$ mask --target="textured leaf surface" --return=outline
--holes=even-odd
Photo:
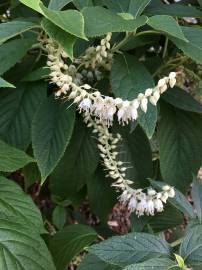
[[[194,179],[192,189],[192,196],[195,208],[196,209],[196,213],[199,219],[200,225],[202,222],[202,186],[198,181],[195,176]]]
[[[131,265],[123,269],[124,270],[148,270],[152,269],[159,270],[166,270],[173,269],[172,266],[176,265],[176,263],[167,258],[155,258],[157,259],[153,259],[140,263]]]
[[[68,108],[68,103],[62,103],[51,96],[45,102],[41,104],[33,120],[32,131],[32,143],[35,157],[37,161],[42,177],[43,182],[47,177],[53,170],[63,155],[71,137],[74,125],[75,116],[74,112],[74,108]]]
[[[182,40],[186,42],[188,42],[188,41],[185,37],[180,26],[179,25],[173,17],[166,15],[157,15],[149,18],[148,25],[155,29],[166,33],[177,38]]]
[[[17,184],[10,180],[0,176],[0,212],[6,215],[7,216],[12,216],[14,221],[16,219],[14,218],[21,219],[28,227],[32,228],[33,227],[35,231],[39,233],[39,234],[45,231],[43,224],[42,218],[39,210],[35,205],[30,197],[23,192],[21,188]]]
[[[181,257],[182,257],[187,265],[195,266],[200,265],[202,265],[202,228],[201,224],[190,229],[183,240],[183,241],[180,247],[180,253]]]
[[[62,197],[65,199],[67,198],[74,199],[75,193],[79,191],[84,184],[92,177],[98,165],[99,159],[99,153],[96,144],[96,140],[92,136],[91,130],[87,128],[83,122],[83,118],[76,120],[75,128],[70,142],[63,157],[56,168],[53,172],[50,179],[51,185],[51,189],[53,193]]]
[[[19,148],[24,149],[30,144],[31,140],[31,125],[33,117],[40,103],[44,101],[46,97],[46,91],[47,87],[46,83],[34,83],[30,84],[28,83],[26,84],[19,84],[15,90],[7,90],[0,94],[0,136],[8,143]]]
[[[115,13],[111,12],[111,11],[101,7],[87,7],[89,8],[84,8],[82,12],[84,17],[85,23],[85,32],[88,37],[100,36],[105,34],[109,32],[118,32],[133,31],[137,28],[144,25],[147,21],[147,17],[145,16],[141,16],[136,19],[127,20],[120,16]]]
[[[91,247],[89,250],[90,253],[95,255],[105,262],[115,265],[124,267],[133,263],[137,263],[142,261],[156,257],[157,258],[163,256],[169,256],[170,252],[168,244],[160,238],[149,234],[141,233],[132,233],[122,236],[116,236],[102,242]]]
[[[23,167],[27,164],[34,161],[33,158],[32,158],[22,151],[9,145],[4,142],[0,140],[0,171],[5,172],[13,172]]]
[[[197,28],[189,27],[182,27],[183,32],[185,36],[189,42],[188,43],[176,38],[172,38],[170,39],[174,42],[176,46],[184,52],[184,54],[188,56],[198,63],[201,64],[202,64],[202,39],[200,38],[202,34],[202,29],[201,27]]]
[[[75,37],[67,33],[63,30],[52,23],[49,20],[45,19],[42,22],[42,26],[45,31],[49,36],[50,37],[60,44],[65,51],[72,60],[73,57],[73,47],[76,40]]]
[[[77,254],[90,244],[95,240],[97,235],[95,231],[90,227],[83,225],[69,225],[62,230],[56,234],[54,236],[50,241],[50,247],[57,269],[58,270],[64,270],[69,263],[74,257]]]
[[[171,107],[171,106],[165,104],[161,109],[162,115],[161,121],[159,127],[158,136],[160,148],[160,166],[162,175],[165,181],[166,182],[177,187],[181,191],[185,192],[192,180],[192,173],[196,173],[200,167],[202,163],[201,151],[202,151],[202,117],[195,114],[182,111]]]
[[[2,23],[0,25],[0,43],[2,43],[11,38],[22,33],[31,29],[37,27],[37,24],[31,23],[33,22],[25,21],[10,21],[12,22]]]
[[[23,270],[27,269],[34,270],[56,270],[54,265],[50,254],[44,242],[40,236],[33,230],[27,226],[22,222],[14,221],[10,219],[0,218],[0,269],[9,270]]]
[[[71,0],[59,0],[61,1],[55,0],[50,0],[50,2],[48,8],[55,10],[60,10],[68,4],[69,3],[73,1]]]
[[[181,192],[176,189],[175,190],[175,197],[173,198],[169,198],[168,201],[175,207],[181,211],[186,215],[187,215],[192,218],[196,217],[195,216],[195,214],[193,208],[187,199]],[[150,180],[151,184],[156,188],[160,190],[162,190],[162,187],[166,184],[163,182],[154,181]]]
[[[177,87],[174,87],[174,88],[167,91],[162,95],[162,98],[168,103],[172,105],[177,108],[187,111],[198,113],[202,113],[202,104],[201,104],[194,99],[190,94],[183,90]]]
[[[152,0],[130,0],[128,12],[132,14],[135,17],[139,16],[144,10],[146,7],[151,1]]]
[[[148,88],[154,87],[154,82],[152,77],[143,64],[140,63],[134,56],[126,54],[127,55],[121,55],[116,57],[113,64],[112,68],[111,77],[112,90],[116,97],[120,97],[126,100],[126,99],[131,100],[137,97],[139,93],[146,92],[144,91]],[[140,124],[147,134],[150,139],[153,134],[155,129],[157,118],[157,110],[155,106],[149,104],[147,113],[145,115],[142,111],[138,111],[140,116],[138,120],[139,124]]]
[[[33,44],[35,41],[34,39],[30,39],[26,38],[27,39],[18,39],[10,41],[0,46],[0,64],[1,62],[0,69],[0,74],[2,74],[9,70],[12,67],[24,56]]]
[[[12,84],[6,81],[2,78],[0,76],[0,88],[14,88],[16,87]]]

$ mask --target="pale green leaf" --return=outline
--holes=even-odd
[[[16,87],[12,84],[6,81],[2,78],[0,76],[0,88],[14,88]]]
[[[71,0],[58,0],[60,1],[56,0],[50,0],[48,7],[49,8],[55,10],[60,10],[64,7],[69,3],[73,1]]]
[[[202,183],[201,185],[195,176],[193,180],[192,193],[192,197],[196,211],[196,213],[198,217],[200,224],[202,224]]]
[[[66,222],[66,211],[64,207],[60,205],[57,205],[54,209],[52,216],[52,220],[54,225],[60,230],[63,228]]]
[[[0,171],[5,172],[13,172],[23,167],[27,164],[34,161],[34,159],[29,156],[24,152],[18,149],[11,146],[0,140]]]
[[[29,7],[33,9],[38,12],[43,14],[42,10],[41,9],[39,4],[42,2],[39,0],[19,0],[20,2]]]

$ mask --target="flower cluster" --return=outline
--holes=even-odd
[[[108,176],[116,181],[111,185],[119,191],[123,192],[119,198],[121,203],[127,204],[128,208],[131,212],[135,211],[138,216],[147,215],[154,215],[155,211],[158,212],[162,212],[164,208],[163,203],[166,203],[168,198],[174,198],[175,194],[174,188],[167,185],[163,186],[162,191],[157,193],[153,188],[149,188],[146,193],[141,189],[134,189],[130,186],[135,183],[129,179],[125,179],[126,175],[126,170],[129,168],[121,161],[117,161],[118,152],[117,148],[118,144],[121,139],[121,135],[119,134],[113,136],[109,131],[107,127],[101,124],[97,120],[93,120],[91,117],[86,117],[85,120],[88,124],[86,125],[89,127],[93,127],[93,132],[98,134],[98,147],[100,151],[100,156],[102,157],[104,165],[108,171]]]

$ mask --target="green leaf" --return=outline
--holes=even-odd
[[[59,205],[57,206],[56,206],[53,212],[53,218],[52,216],[53,223],[60,231],[64,226],[66,222],[66,211],[64,207]]]
[[[162,239],[156,236],[144,233],[131,233],[123,236],[116,236],[104,241],[89,248],[89,252],[95,255],[107,263],[123,267],[131,264],[141,262],[153,258],[157,258],[163,256],[170,256],[170,250],[168,244]]]
[[[129,8],[130,2],[132,0],[115,0],[117,1],[111,0],[102,0],[103,6],[105,6],[109,9],[114,12],[120,13],[121,12],[129,12]]]
[[[15,221],[9,218],[0,218],[0,269],[19,270],[23,269],[38,270],[46,270],[44,269],[52,270],[56,270],[54,265],[50,254],[45,244],[40,235],[35,233],[33,229],[29,227],[21,219],[21,222]]]
[[[50,0],[48,8],[55,10],[60,10],[68,4],[69,3],[73,1],[71,0],[59,0],[61,1],[55,0]]]
[[[27,82],[31,82],[41,80],[43,80],[48,77],[50,73],[50,69],[47,67],[41,67],[31,72],[22,79],[22,81]]]
[[[14,88],[16,87],[12,84],[6,81],[2,78],[0,76],[0,88]]]
[[[13,172],[23,167],[27,164],[34,161],[34,159],[29,156],[24,152],[18,149],[11,146],[0,140],[0,171],[5,172]]]
[[[9,70],[12,67],[20,60],[25,56],[27,52],[34,43],[35,41],[35,39],[31,39],[25,38],[27,39],[18,39],[10,41],[0,46],[0,64],[1,62],[0,69],[0,74],[2,74]]]
[[[174,267],[176,264],[175,262],[170,260],[171,259],[165,258],[155,258],[157,259],[153,259],[140,263],[131,265],[123,269],[124,270],[148,270],[152,269],[159,270],[166,270],[173,269],[173,265]]]
[[[17,219],[21,219],[23,223],[27,226],[31,228],[39,234],[45,232],[44,225],[43,227],[43,222],[40,211],[39,210],[35,205],[31,198],[23,192],[21,188],[17,184],[10,180],[0,176],[0,213],[2,213],[6,215],[7,216],[13,217],[13,220]]]
[[[88,254],[81,263],[78,267],[78,270],[110,270],[120,270],[123,268],[109,264],[108,264],[101,260],[97,257],[91,254]]]
[[[6,23],[1,23],[0,26],[0,43],[2,43],[6,41],[11,38],[15,37],[16,35],[20,35],[20,34],[33,28],[39,27],[37,24],[27,21],[14,20]]]
[[[124,55],[120,55],[115,57],[112,68],[111,74],[111,78],[112,90],[116,97],[122,97],[120,98],[131,100],[137,97],[139,93],[143,92],[148,88],[154,87],[154,82],[152,77],[143,64],[138,61],[135,57],[131,55],[126,54]],[[149,104],[148,106],[148,110],[146,114],[139,110],[139,116],[138,122],[146,132],[149,138],[151,138],[154,132],[156,124],[157,118],[157,111],[156,106]]]
[[[177,38],[182,40],[186,42],[188,42],[188,41],[185,37],[180,26],[179,25],[173,17],[166,15],[157,15],[149,18],[148,25],[155,29],[159,31],[161,31]]]
[[[39,170],[36,163],[30,163],[24,167],[22,171],[23,171],[25,186],[25,190],[26,190],[32,185],[38,181],[39,183],[41,178]]]
[[[176,38],[170,38],[180,50],[182,50],[184,54],[191,58],[195,61],[200,64],[202,64],[202,41],[200,37],[202,34],[202,29],[201,27],[197,28],[189,27],[182,27],[183,32],[185,36],[189,42],[188,43]]]
[[[45,101],[46,95],[47,87],[46,83],[28,83],[24,84],[19,84],[15,90],[5,91],[0,93],[0,137],[4,139],[8,143],[19,148],[24,149],[30,144],[31,140],[31,126],[32,120],[37,109],[41,102]]]
[[[169,4],[165,4],[160,0],[152,0],[150,4],[145,10],[145,14],[150,16],[155,15],[168,15],[176,17],[202,17],[202,13],[200,10],[193,6],[184,5],[179,3]]]
[[[161,107],[161,120],[159,125],[158,136],[159,143],[160,149],[160,167],[163,178],[166,182],[177,187],[181,191],[185,192],[189,186],[192,180],[192,173],[197,173],[202,163],[201,150],[202,152],[202,120],[201,116],[196,114],[182,111],[172,107],[166,104],[162,104],[165,105]]]
[[[202,5],[202,0],[198,0],[198,1],[200,5],[201,7]]]
[[[73,58],[73,47],[75,43],[76,39],[75,37],[67,33],[63,30],[52,23],[49,20],[45,19],[43,20],[42,21],[42,26],[46,33],[60,45],[62,46],[62,47],[71,59]]]
[[[152,1],[150,0],[130,0],[128,12],[132,14],[135,18],[138,16],[142,15],[141,14],[149,3]]]
[[[73,10],[57,11],[46,8],[43,4],[40,4],[40,6],[43,11],[43,13],[47,19],[48,19],[53,23],[65,31],[73,35],[83,39],[86,39],[84,32],[84,19],[82,15],[79,11]]]
[[[178,190],[175,187],[175,197],[173,198],[169,198],[168,200],[172,205],[191,218],[194,218],[195,216],[194,210],[192,206],[189,202],[187,198]],[[163,182],[154,181],[150,180],[151,183],[153,187],[158,189],[161,190],[162,190],[162,187],[166,184]]]
[[[200,224],[202,223],[202,183],[201,185],[195,176],[193,180],[192,193],[192,197],[196,211],[196,213],[198,217]]]
[[[93,0],[74,0],[73,3],[77,9],[82,10],[84,7],[93,6]]]
[[[57,100],[52,96],[46,100],[42,103],[34,117],[32,125],[32,144],[35,157],[41,173],[42,178],[42,182],[44,182],[48,175],[52,172],[63,155],[68,144],[70,140],[73,130],[75,117],[74,108],[68,108],[68,103],[63,103]]]
[[[59,232],[54,235],[50,240],[50,249],[54,259],[55,265],[56,263],[57,270],[64,270],[71,260],[87,246],[91,244],[96,238],[96,233],[91,227],[83,225],[69,225]]]
[[[88,37],[100,36],[105,34],[109,32],[117,32],[134,31],[139,27],[145,25],[148,19],[146,16],[141,16],[135,19],[128,20],[125,19],[121,16],[114,13],[107,9],[100,7],[86,7],[88,8],[84,8],[82,12],[84,17],[85,23],[85,32]]]
[[[89,177],[88,181],[87,179],[87,184],[88,194],[91,211],[98,216],[101,221],[106,222],[107,222],[109,214],[115,204],[117,200],[117,194],[114,189],[110,184],[112,183],[110,179],[105,177],[104,172],[103,174],[103,169],[99,168],[92,177]]]
[[[42,2],[39,0],[19,0],[20,2],[34,10],[38,12],[43,14],[42,10],[41,9],[39,4]]]
[[[186,265],[194,266],[201,265],[202,265],[202,228],[201,224],[190,229],[183,240],[183,241],[180,247],[180,255],[184,260]]]
[[[174,88],[167,91],[162,95],[163,100],[177,108],[187,111],[198,113],[202,113],[202,104],[201,104],[194,99],[191,95],[184,90],[179,88],[180,87],[174,87]]]

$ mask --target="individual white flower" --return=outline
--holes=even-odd
[[[119,123],[128,123],[128,121],[131,116],[129,114],[129,110],[130,102],[128,101],[123,101],[118,111],[118,119]]]
[[[146,210],[145,210],[148,215],[154,215],[154,209],[155,211],[154,203],[152,199],[150,199],[147,201],[147,205]]]
[[[149,89],[146,89],[145,93],[145,97],[148,97],[152,95],[153,91],[153,89],[151,88],[147,88]]]
[[[165,204],[167,202],[168,196],[169,198],[168,192],[163,192],[162,197],[161,195],[161,199]]]
[[[154,199],[153,203],[154,201],[154,206],[157,212],[162,212],[164,208],[163,205],[162,201],[159,199]]]
[[[128,209],[132,212],[136,209],[137,203],[137,199],[133,196],[132,196],[129,201],[128,205]]]
[[[138,95],[138,99],[140,103],[140,107],[142,110],[142,111],[146,113],[147,111],[148,100],[147,99],[144,94],[141,93]]]
[[[169,84],[172,89],[175,85],[176,83],[176,73],[175,72],[171,72],[169,75]]]
[[[153,189],[151,188],[147,190],[147,194],[150,196],[152,196],[156,195],[156,191]]]
[[[174,198],[175,196],[175,191],[173,187],[172,186],[168,192],[168,196],[171,198]]]
[[[140,216],[144,215],[145,209],[147,209],[147,201],[145,199],[141,199],[140,202],[138,202],[136,209],[136,213],[139,217]]]
[[[89,98],[85,98],[80,102],[79,107],[80,111],[90,112],[90,111],[92,104],[91,100]]]

